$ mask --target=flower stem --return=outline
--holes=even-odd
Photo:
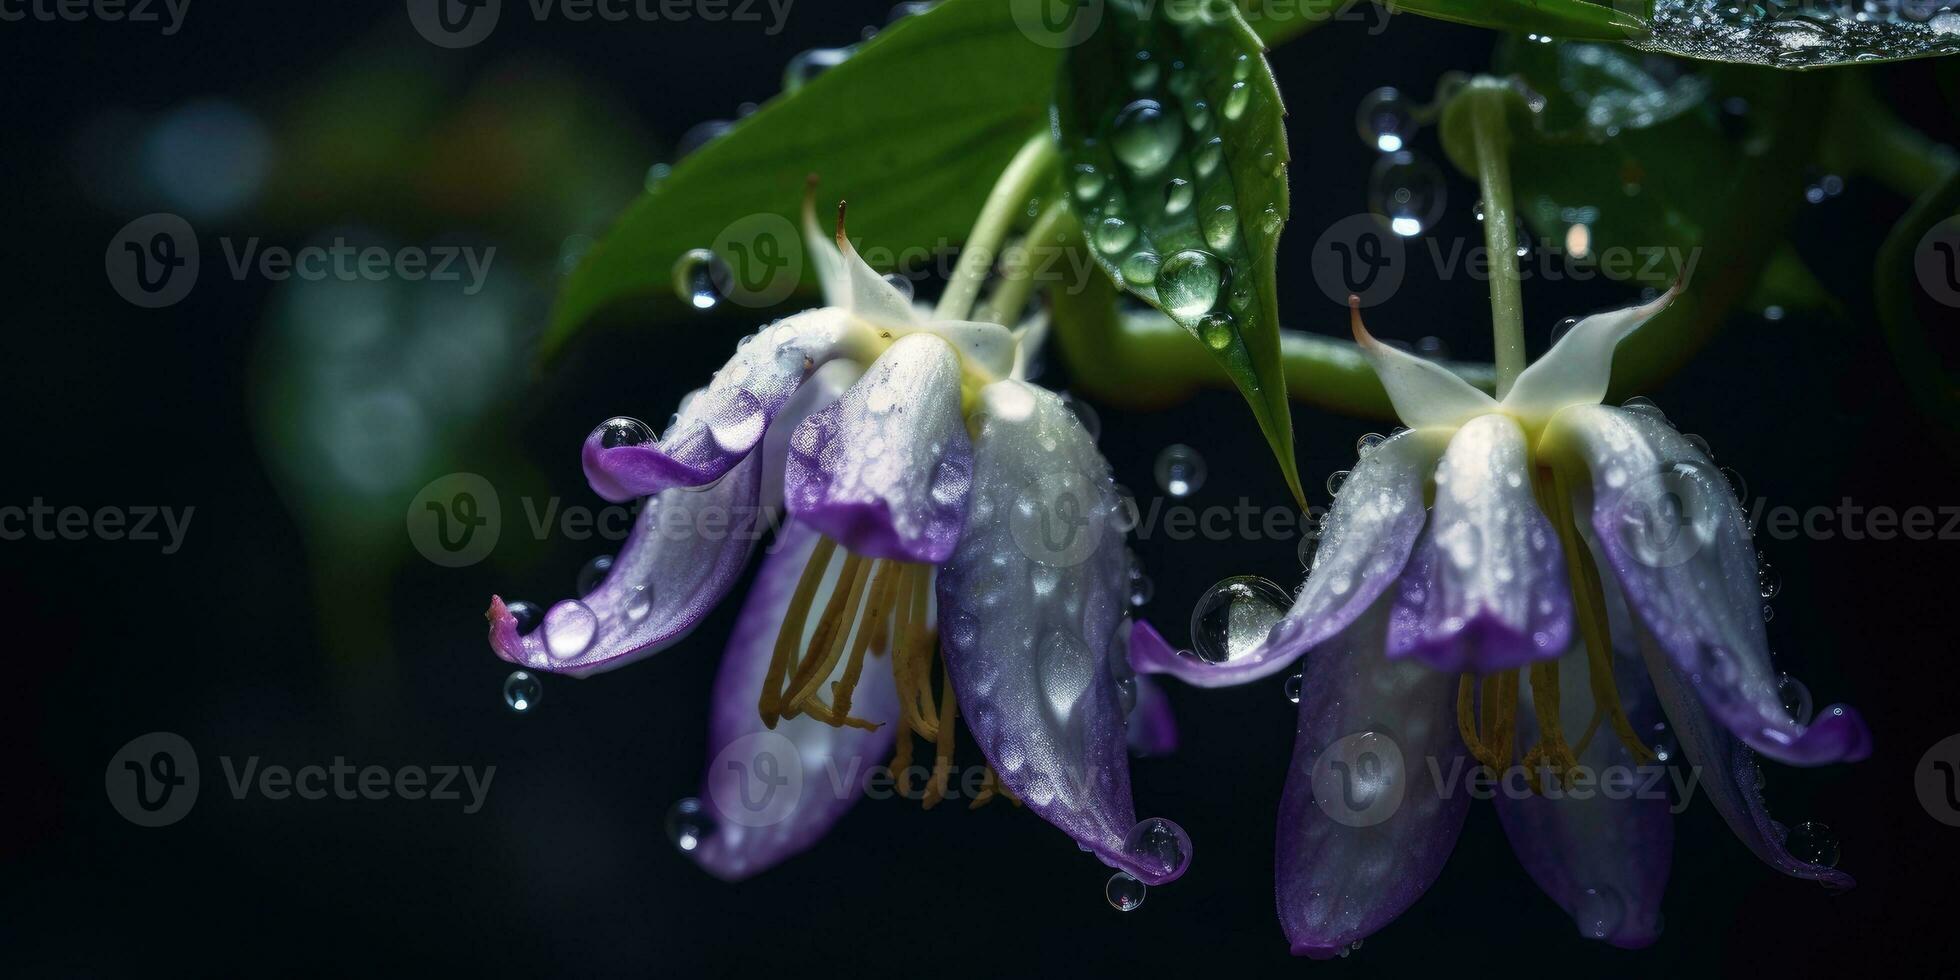
[[[974,225],[963,246],[953,273],[935,309],[934,319],[967,319],[997,256],[1000,245],[1040,180],[1045,176],[1057,158],[1050,135],[1044,130],[1030,139],[1004,169],[983,205]]]
[[[1035,270],[1043,266],[1042,251],[1054,251],[1059,238],[1058,229],[1070,215],[1065,201],[1057,199],[1044,208],[1020,243],[1018,248],[1011,246],[1003,253],[1001,275],[988,299],[975,310],[973,319],[995,322],[1011,327],[1015,326],[1035,285]]]
[[[1496,377],[1496,396],[1501,399],[1525,368],[1526,356],[1523,332],[1521,282],[1516,255],[1516,217],[1509,166],[1510,132],[1506,115],[1508,94],[1504,89],[1472,85],[1463,91],[1476,161],[1477,176],[1483,199],[1483,228],[1490,272],[1489,280]]]

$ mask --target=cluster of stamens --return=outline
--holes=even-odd
[[[898,696],[897,745],[891,766],[901,794],[910,796],[914,735],[934,744],[935,759],[921,800],[929,809],[945,798],[951,776],[957,702],[950,675],[940,666],[936,696],[933,675],[938,643],[931,599],[935,570],[928,565],[862,557],[839,548],[833,539],[819,538],[787,607],[758,704],[763,723],[772,729],[782,719],[804,715],[830,725],[875,730],[880,723],[851,715],[853,696],[868,658],[888,658]],[[970,807],[982,805],[997,795],[1015,798],[989,767]],[[837,566],[831,591],[812,630],[808,628],[818,592]]]

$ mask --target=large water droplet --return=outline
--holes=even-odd
[[[1139,176],[1150,176],[1162,169],[1176,154],[1183,130],[1179,120],[1166,112],[1161,104],[1152,99],[1138,99],[1127,105],[1119,114],[1115,122],[1111,145],[1119,161]]]
[[[671,842],[680,850],[686,852],[695,851],[714,831],[716,825],[701,800],[690,797],[677,801],[670,809],[666,817],[666,831]]]
[[[1139,607],[1148,603],[1154,596],[1154,582],[1148,575],[1138,570],[1133,570],[1130,582],[1129,601],[1133,607]]]
[[[1151,817],[1137,823],[1126,836],[1125,851],[1136,859],[1140,866],[1164,869],[1173,876],[1180,874],[1188,865],[1191,854],[1190,840],[1185,831],[1173,821],[1160,817]]]
[[[594,591],[602,584],[613,567],[614,559],[612,555],[599,555],[590,560],[581,568],[576,581],[576,594],[583,597]]]
[[[1784,673],[1778,680],[1778,693],[1784,708],[1791,718],[1801,725],[1808,725],[1812,719],[1814,708],[1812,695],[1806,685],[1795,677]]]
[[[1222,312],[1212,312],[1204,315],[1199,322],[1199,334],[1204,343],[1212,350],[1223,351],[1231,345],[1234,335],[1235,322],[1229,314]]]
[[[1195,651],[1199,657],[1210,663],[1224,663],[1246,654],[1265,640],[1272,627],[1279,622],[1290,604],[1290,596],[1284,589],[1269,580],[1257,576],[1244,575],[1228,578],[1212,586],[1200,599],[1193,610],[1190,629]]]
[[[1566,317],[1557,322],[1552,329],[1549,339],[1552,345],[1558,344],[1572,328],[1580,322],[1580,317]]]
[[[1158,484],[1167,494],[1177,498],[1188,497],[1202,487],[1207,475],[1207,466],[1202,456],[1192,447],[1182,444],[1173,444],[1161,450],[1156,459],[1154,471]]]
[[[1840,857],[1840,846],[1837,834],[1826,824],[1815,821],[1807,821],[1790,828],[1784,842],[1786,849],[1795,857],[1808,863],[1828,867],[1836,867]]]
[[[1141,881],[1125,872],[1118,871],[1109,878],[1105,887],[1105,897],[1112,908],[1122,912],[1129,912],[1140,908],[1144,902],[1147,892],[1147,886]]]
[[[1357,439],[1356,446],[1357,458],[1364,459],[1372,453],[1381,445],[1387,441],[1388,437],[1380,433],[1370,432],[1364,434]]]
[[[1120,253],[1136,240],[1137,234],[1136,228],[1120,217],[1109,216],[1102,219],[1096,230],[1096,241],[1098,248],[1107,253]]]
[[[673,280],[677,295],[685,303],[699,310],[710,310],[721,302],[722,295],[718,284],[730,281],[726,264],[712,251],[702,247],[685,252],[676,262],[673,268]]]
[[[508,675],[503,684],[503,694],[505,702],[512,711],[520,713],[528,712],[538,704],[542,695],[542,685],[537,677],[526,671],[518,670]]]
[[[1124,278],[1130,285],[1139,287],[1153,285],[1160,270],[1161,260],[1157,253],[1146,250],[1134,253],[1123,262],[1121,269]]]
[[[1369,188],[1370,205],[1374,213],[1386,219],[1392,231],[1404,237],[1413,237],[1433,226],[1443,212],[1446,194],[1442,173],[1431,161],[1406,151],[1400,151],[1380,157],[1371,173]]]
[[[1418,128],[1411,105],[1394,87],[1383,87],[1375,90],[1363,98],[1357,110],[1356,119],[1357,128],[1364,143],[1384,153],[1392,153],[1402,150]]]
[[[791,58],[784,71],[783,88],[785,93],[794,93],[823,73],[845,62],[854,53],[852,48],[814,48],[799,53]]]
[[[599,436],[602,447],[607,448],[647,444],[654,441],[654,434],[647,424],[635,418],[622,416],[608,419],[595,429]]]
[[[1189,208],[1194,196],[1194,191],[1190,182],[1182,178],[1174,178],[1166,184],[1165,191],[1164,211],[1166,215],[1173,216],[1179,215]]]
[[[1092,164],[1080,164],[1075,167],[1073,190],[1077,200],[1086,203],[1093,201],[1101,195],[1107,184],[1106,176]]]
[[[518,600],[506,603],[506,611],[515,619],[517,632],[520,636],[527,635],[538,627],[543,620],[544,610],[536,604],[528,601]]]
[[[1214,307],[1228,279],[1227,266],[1222,260],[1208,252],[1196,249],[1183,249],[1166,258],[1157,274],[1156,291],[1162,307],[1175,318],[1188,324]]]
[[[598,621],[596,613],[582,601],[568,600],[556,604],[546,614],[542,628],[548,653],[555,660],[571,659],[585,652],[590,646],[597,630]]]
[[[1222,251],[1229,249],[1235,241],[1239,226],[1238,216],[1234,207],[1229,204],[1220,205],[1205,213],[1201,219],[1201,228],[1207,244],[1213,248]]]
[[[1330,497],[1337,497],[1342,487],[1350,475],[1350,471],[1344,470],[1338,470],[1330,473],[1325,482],[1325,486]]]
[[[1234,81],[1228,90],[1221,107],[1225,118],[1230,121],[1237,121],[1242,117],[1249,105],[1250,97],[1250,86],[1248,81]]]

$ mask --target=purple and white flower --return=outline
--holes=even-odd
[[[1765,637],[1757,564],[1746,519],[1726,479],[1701,450],[1652,412],[1601,406],[1616,345],[1673,300],[1674,290],[1651,303],[1583,319],[1497,401],[1434,363],[1374,341],[1354,314],[1354,331],[1407,429],[1368,452],[1339,489],[1310,574],[1291,609],[1263,641],[1218,664],[1145,643],[1132,648],[1133,667],[1211,687],[1273,675],[1307,654],[1297,737],[1279,814],[1276,868],[1279,915],[1296,955],[1333,956],[1386,925],[1432,884],[1457,840],[1471,794],[1430,777],[1480,763],[1501,773],[1521,766],[1535,792],[1497,795],[1500,817],[1523,865],[1587,936],[1632,948],[1654,940],[1673,838],[1667,801],[1541,792],[1575,772],[1651,762],[1648,740],[1663,712],[1711,802],[1746,846],[1779,871],[1843,889],[1850,876],[1791,854],[1758,793],[1756,754],[1804,766],[1866,758],[1870,731],[1851,707],[1829,705],[1811,723],[1785,710]],[[1324,781],[1331,749],[1386,739],[1366,774],[1338,769],[1345,786]],[[1328,799],[1334,790],[1400,802],[1374,820],[1339,820]]]
[[[585,595],[557,602],[529,625],[498,597],[489,606],[490,643],[500,657],[532,669],[582,677],[626,665],[677,643],[729,592],[772,513],[784,519],[742,610],[714,685],[709,758],[762,731],[787,739],[809,779],[794,804],[765,822],[713,811],[740,796],[740,772],[710,765],[702,794],[715,831],[690,842],[693,859],[722,878],[744,878],[810,846],[853,804],[871,770],[888,760],[908,791],[914,735],[935,745],[922,796],[930,806],[947,794],[956,715],[963,717],[990,764],[980,796],[1008,795],[1055,825],[1107,864],[1153,885],[1180,877],[1191,858],[1188,837],[1168,819],[1136,820],[1126,755],[1130,743],[1159,752],[1175,739],[1160,696],[1141,696],[1125,655],[1132,636],[1155,638],[1148,625],[1129,621],[1127,599],[1132,569],[1108,465],[1066,401],[1020,377],[1024,334],[991,322],[932,320],[861,260],[839,227],[834,246],[806,207],[806,232],[828,305],[782,319],[745,338],[711,383],[687,396],[660,438],[630,418],[606,422],[585,440],[581,460],[592,489],[611,501],[644,500],[632,534],[603,581]],[[827,774],[855,774],[856,783],[834,792]]]

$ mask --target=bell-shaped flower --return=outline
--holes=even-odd
[[[594,491],[615,502],[644,497],[633,532],[603,581],[585,595],[560,601],[528,624],[499,598],[489,608],[491,645],[502,658],[533,669],[582,677],[626,664],[677,643],[730,590],[772,514],[785,515],[725,652],[713,697],[709,770],[682,844],[703,867],[724,878],[743,878],[809,846],[849,808],[887,757],[905,794],[919,781],[928,807],[950,794],[956,717],[963,716],[989,764],[965,791],[979,802],[1000,794],[1027,806],[1111,866],[1150,884],[1176,879],[1190,861],[1190,842],[1173,822],[1135,819],[1126,751],[1163,751],[1175,738],[1160,694],[1140,688],[1126,657],[1132,633],[1155,635],[1127,617],[1131,564],[1107,463],[1067,402],[1017,376],[1023,336],[995,323],[933,320],[860,259],[838,225],[834,246],[806,207],[807,250],[820,275],[827,306],[785,318],[744,339],[707,386],[686,397],[661,438],[629,418],[598,427],[583,444],[583,466]],[[932,766],[913,772],[914,737],[932,743]]]
[[[1471,797],[1468,769],[1521,774],[1496,786],[1500,815],[1523,865],[1589,936],[1630,947],[1655,938],[1673,836],[1665,798],[1571,792],[1574,777],[1652,764],[1651,733],[1663,712],[1707,796],[1745,845],[1782,872],[1848,888],[1848,875],[1793,855],[1758,794],[1755,754],[1798,766],[1863,759],[1870,751],[1870,733],[1853,709],[1833,704],[1809,722],[1786,711],[1766,641],[1752,533],[1727,480],[1704,452],[1651,411],[1603,406],[1614,347],[1672,300],[1673,290],[1648,304],[1582,319],[1498,401],[1436,364],[1375,341],[1354,313],[1353,330],[1407,429],[1368,451],[1339,488],[1308,577],[1291,608],[1264,640],[1217,664],[1152,645],[1132,649],[1134,667],[1210,687],[1272,675],[1307,653],[1295,754],[1280,809],[1276,872],[1280,919],[1297,954],[1332,956],[1387,924],[1429,887],[1454,845]]]

